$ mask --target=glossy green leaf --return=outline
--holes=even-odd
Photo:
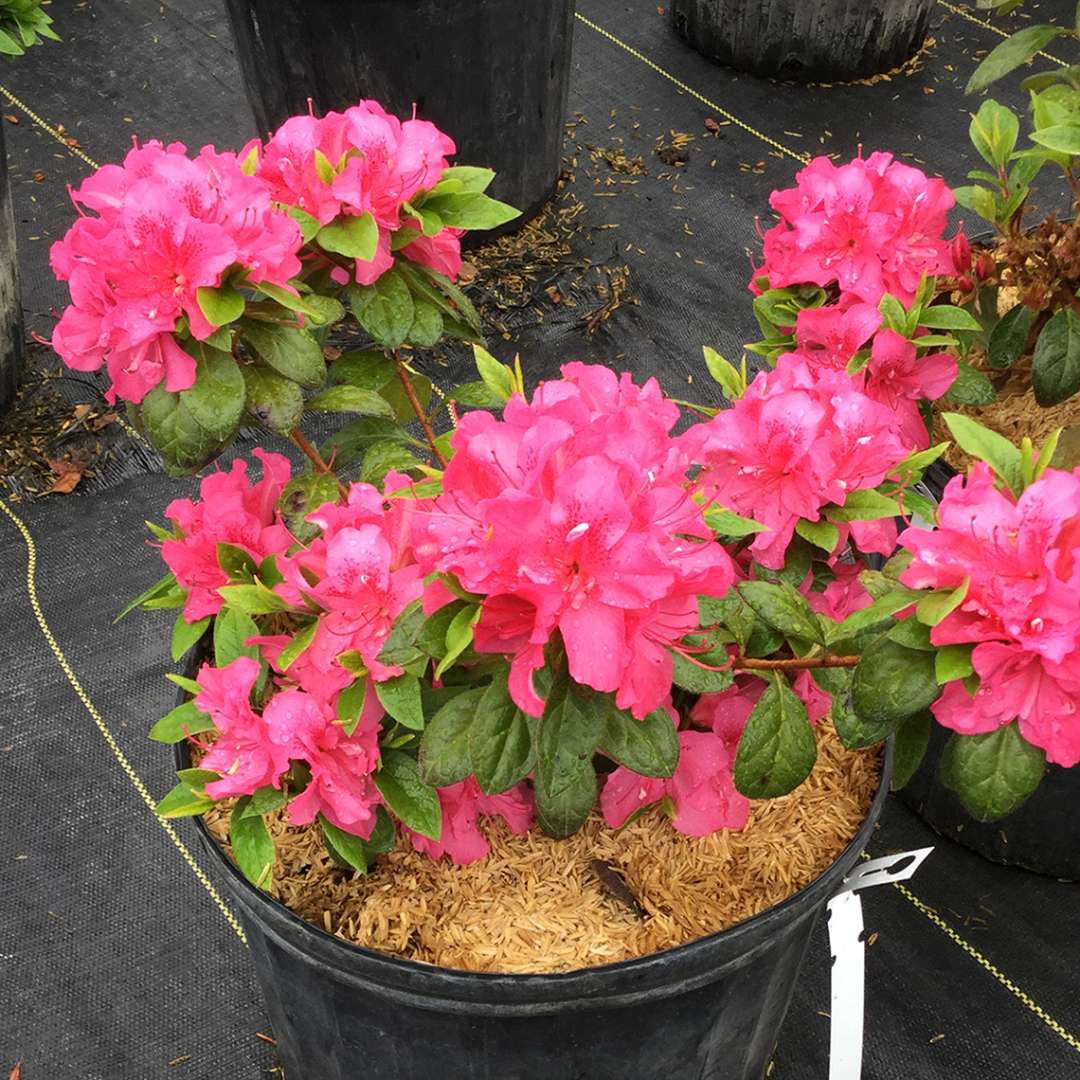
[[[518,708],[509,694],[507,676],[505,671],[495,677],[480,699],[475,718],[468,730],[469,750],[477,781],[484,792],[490,794],[506,791],[525,778],[535,765],[534,743],[529,720]]]
[[[814,732],[809,722],[805,706],[781,675],[771,671],[768,686],[750,714],[739,742],[734,769],[735,787],[748,798],[772,798],[787,794],[805,780],[812,770],[817,754]]]
[[[243,337],[265,363],[280,374],[306,388],[313,389],[320,387],[326,379],[326,365],[320,345],[306,330],[248,319],[243,322]]]
[[[471,754],[469,728],[476,718],[480,702],[487,690],[484,686],[464,691],[450,699],[427,721],[421,741],[418,761],[421,774],[428,783],[438,787],[448,786],[466,779],[474,770]]]
[[[966,87],[966,92],[970,94],[984,89],[994,82],[1030,59],[1064,31],[1062,27],[1051,25],[1036,25],[1025,28],[998,44],[982,61],[971,76]]]
[[[375,784],[388,807],[402,823],[416,832],[435,840],[440,838],[442,826],[441,806],[436,789],[422,779],[416,762],[412,756],[401,751],[383,750],[381,757],[381,767],[373,776]]]
[[[316,242],[325,250],[364,262],[371,262],[376,254],[379,234],[378,227],[371,212],[358,215],[341,214],[332,221],[320,228],[315,238]]]
[[[273,883],[273,869],[275,858],[275,849],[273,841],[261,816],[245,815],[248,797],[243,797],[236,805],[230,818],[229,834],[234,859],[237,865],[252,884],[269,892]]]
[[[977,735],[953,735],[947,744],[941,760],[941,776],[946,785],[956,791],[967,810],[979,821],[997,820],[1019,809],[1040,783],[1047,767],[1044,752],[1026,741],[1019,732],[1018,722],[1014,721],[989,733]]]
[[[419,680],[414,676],[407,673],[374,684],[376,694],[385,711],[394,719],[406,727],[418,731],[423,730],[424,723]]]
[[[260,631],[257,625],[248,613],[241,609],[227,604],[222,608],[214,619],[213,636],[215,663],[216,667],[224,667],[240,656],[248,656],[254,659],[258,658],[257,647],[243,644],[248,638],[259,635]]]
[[[806,600],[798,591],[785,581],[775,584],[759,581],[745,581],[738,585],[739,593],[761,618],[787,637],[825,644],[822,628]]]
[[[604,716],[600,744],[602,751],[618,763],[643,776],[664,778],[672,776],[678,763],[680,749],[677,729],[666,709],[660,708],[650,713],[642,720],[635,719],[628,711],[615,707],[611,702]]]
[[[297,426],[303,413],[304,401],[300,386],[289,378],[261,365],[250,364],[240,367],[246,390],[246,411],[258,422],[271,431],[286,436]]]
[[[388,349],[396,349],[403,344],[413,323],[415,312],[413,297],[406,282],[398,270],[392,268],[380,276],[374,284],[367,286],[352,285],[345,290],[347,299],[360,324],[376,343]]]
[[[1032,384],[1037,402],[1044,407],[1060,404],[1080,391],[1080,317],[1069,307],[1053,315],[1043,328],[1036,342],[1033,354]]]
[[[203,618],[193,623],[187,623],[182,611],[178,616],[173,628],[171,642],[171,656],[174,661],[178,661],[201,639],[210,623],[210,617]]]
[[[1033,318],[1031,309],[1021,303],[1009,310],[997,323],[991,333],[989,340],[987,359],[991,367],[998,369],[1008,368],[1023,355]]]
[[[149,738],[160,743],[173,744],[179,742],[190,736],[214,729],[214,724],[211,718],[196,707],[193,700],[189,700],[173,709],[154,724],[150,729]]]

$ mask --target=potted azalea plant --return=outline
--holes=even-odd
[[[15,395],[23,359],[24,338],[13,209],[2,123],[0,120],[0,413],[4,412]],[[42,39],[58,40],[50,18],[41,8],[40,0],[0,0],[0,56],[19,56]]]
[[[1019,537],[1047,529],[1028,557],[1056,561],[1080,506],[1075,489],[1035,478],[1053,464],[1055,478],[1076,475],[1067,435],[1024,410],[1007,429],[1014,440],[974,422],[971,407],[994,393],[984,370],[986,358],[1000,358],[1011,333],[1010,364],[1035,343],[1035,390],[1068,373],[1065,354],[1055,356],[1055,319],[1071,325],[1071,307],[1034,316],[1023,304],[992,320],[987,350],[987,325],[990,266],[985,252],[976,261],[962,232],[947,245],[939,240],[954,197],[940,180],[927,182],[918,171],[877,154],[838,167],[822,157],[799,174],[796,188],[774,193],[771,204],[781,220],[764,235],[764,261],[751,282],[764,341],[749,346],[772,360],[790,350],[821,367],[862,373],[866,392],[907,418],[907,434],[925,446],[931,433],[951,433],[955,461],[989,462],[998,479],[970,471],[967,482],[943,462],[944,441],[927,450],[937,475],[906,494],[905,509],[938,526],[935,543],[951,540],[906,580],[957,586],[956,606],[931,634],[949,657],[965,656],[981,682],[957,683],[933,703],[932,751],[901,794],[939,831],[996,860],[1066,877],[1080,877],[1080,836],[1067,809],[1076,800],[1080,755],[1075,724],[1077,595],[1069,557],[1049,579],[1006,554]],[[957,753],[983,744],[985,753],[1029,762],[1042,775],[1041,753],[1051,766],[1030,802],[1020,797],[1002,802],[965,784],[955,767]],[[1019,123],[1008,110],[987,101],[972,122],[973,137],[987,158],[1000,161],[1002,184],[1013,185],[1015,211],[1027,197],[1033,162],[1043,165],[1042,152],[1012,154]],[[948,553],[955,544],[983,553],[984,570],[957,574]],[[1030,707],[1037,697],[1054,720],[1043,728]],[[1025,243],[1015,216],[1001,241]],[[899,212],[913,244],[890,234]],[[1047,521],[1040,508],[1045,499],[1060,502]],[[1022,718],[1016,729],[1001,726],[1005,714]],[[1000,209],[1000,190],[985,197]],[[999,542],[1003,527],[1011,537],[1003,550]],[[970,200],[971,188],[954,196]]]
[[[471,1075],[687,1078],[764,1075],[813,924],[868,840],[888,786],[911,776],[928,738],[931,707],[971,715],[1008,685],[1009,701],[950,751],[951,782],[988,813],[1005,813],[1034,789],[1072,722],[1048,688],[1069,689],[1080,626],[1048,606],[1042,627],[1075,648],[1057,665],[989,609],[996,578],[982,546],[955,540],[973,500],[1001,515],[1043,506],[1048,527],[997,537],[1049,589],[1075,589],[1080,571],[1077,502],[1048,496],[1080,486],[1080,475],[1050,469],[1046,455],[1005,450],[964,417],[953,420],[958,439],[985,458],[942,499],[939,527],[895,524],[928,504],[913,488],[942,447],[930,447],[917,404],[956,371],[927,330],[957,318],[931,281],[949,261],[943,186],[881,154],[850,166],[877,191],[879,243],[854,276],[876,275],[892,324],[867,348],[868,311],[837,296],[836,279],[763,292],[775,365],[753,377],[709,350],[705,356],[731,407],[691,405],[692,425],[657,383],[577,361],[529,391],[520,362],[505,365],[476,344],[477,380],[436,392],[421,371],[424,346],[480,331],[468,297],[453,283],[460,229],[501,223],[513,212],[482,195],[489,172],[447,164],[448,139],[422,120],[398,122],[369,101],[339,114],[304,118],[236,155],[148,143],[86,181],[73,195],[87,213],[53,249],[53,264],[73,293],[53,340],[69,365],[108,368],[112,387],[176,473],[199,471],[227,446],[245,415],[296,444],[304,468],[269,450],[202,477],[197,498],[176,498],[153,533],[169,572],[129,606],[172,610],[179,702],[149,733],[177,750],[178,782],[158,806],[164,817],[195,816],[241,914],[289,1077]],[[295,426],[306,411],[359,414],[318,448]],[[344,352],[322,344],[330,327],[367,335],[368,347]],[[834,198],[825,164],[805,180],[823,198]],[[785,313],[802,304],[784,349]]]

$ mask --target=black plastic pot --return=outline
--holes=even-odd
[[[699,52],[724,64],[762,76],[784,79],[828,81],[851,79],[892,70],[913,55],[925,40],[934,0],[669,0],[673,28]]]
[[[558,975],[493,975],[438,968],[362,949],[321,931],[254,887],[242,876],[198,819],[199,833],[212,860],[218,864],[247,934],[287,1080],[417,1080],[430,1077],[471,1080],[760,1080],[766,1073],[812,929],[867,842],[882,811],[891,765],[891,746],[886,752],[882,784],[864,824],[840,857],[816,881],[781,904],[726,931],[674,949],[635,960]],[[182,766],[188,761],[183,743],[178,756]]]
[[[458,147],[457,162],[494,168],[498,175],[490,193],[523,211],[519,224],[536,213],[552,193],[561,170],[564,114],[567,99],[575,0],[259,0],[228,0],[227,6],[243,78],[260,133],[269,132],[289,116],[306,111],[309,97],[318,112],[344,109],[362,99],[376,99],[393,114],[408,115],[413,109],[451,135]]]
[[[4,412],[14,397],[23,361],[24,338],[18,274],[16,240],[12,202],[3,133],[3,124],[0,122],[0,415]]]
[[[941,782],[939,771],[940,758],[950,733],[935,724],[932,733],[930,747],[917,773],[899,793],[900,797],[937,832],[992,861],[1067,880],[1080,880],[1080,767],[1069,769],[1051,765],[1040,786],[1017,811],[1001,820],[984,823],[974,820],[967,812],[956,795]]]

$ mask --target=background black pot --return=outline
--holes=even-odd
[[[1080,767],[1069,769],[1051,765],[1040,786],[1017,811],[1001,820],[984,823],[974,820],[967,812],[956,795],[941,782],[939,771],[940,758],[950,733],[934,724],[929,749],[917,773],[897,794],[941,835],[953,840],[992,861],[1070,880],[1080,880]]]
[[[23,359],[24,339],[18,273],[15,228],[2,122],[0,122],[0,414],[2,414],[14,397]]]
[[[785,79],[834,81],[890,71],[912,56],[925,40],[934,0],[669,0],[673,28],[698,51],[725,64],[763,76]]]
[[[866,845],[883,808],[891,765],[891,747],[887,750],[881,787],[857,836],[824,874],[785,902],[725,932],[648,957],[567,974],[523,976],[470,973],[411,962],[356,947],[318,929],[253,887],[227,858],[199,818],[197,824],[206,849],[222,871],[245,928],[282,1062],[289,1080],[407,1080],[439,1076],[465,1080],[763,1080],[811,932],[825,906]],[[181,767],[188,765],[187,745],[177,746]]]
[[[404,117],[415,109],[455,139],[459,163],[493,168],[499,174],[490,194],[524,211],[517,225],[535,214],[552,193],[561,170],[562,143],[572,39],[575,0],[228,0],[227,6],[243,78],[261,136],[290,116],[306,111],[309,97],[317,112],[341,110],[365,98],[377,99],[390,112]]]

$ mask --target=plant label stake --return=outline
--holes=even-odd
[[[845,879],[839,891],[828,904],[830,949],[832,955],[830,1057],[829,1080],[860,1080],[863,1048],[865,983],[865,957],[864,924],[861,898],[856,891],[883,884],[890,884],[910,879],[933,850],[927,848],[881,857],[863,863]]]

